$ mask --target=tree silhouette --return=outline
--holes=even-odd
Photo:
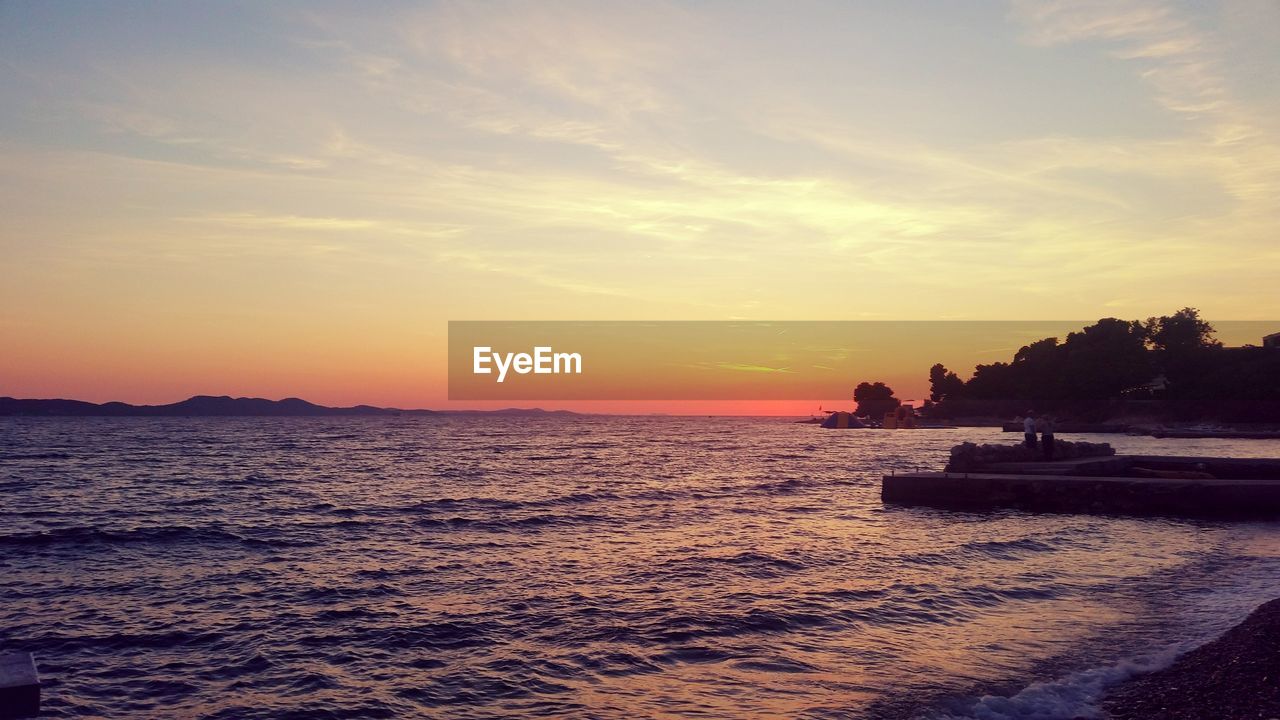
[[[1186,307],[1171,316],[1148,319],[1145,326],[1153,356],[1153,366],[1165,376],[1169,388],[1170,400],[1176,404],[1192,401],[1195,396],[1204,394],[1202,386],[1206,377],[1213,373],[1214,366],[1218,364],[1217,352],[1222,344],[1213,337],[1214,330],[1210,324],[1202,320],[1197,309]]]
[[[929,376],[931,389],[930,400],[935,403],[940,402],[950,397],[957,397],[964,391],[964,382],[953,372],[948,371],[943,364],[939,363],[931,367]]]
[[[893,390],[882,382],[868,383],[863,381],[855,389],[853,398],[857,403],[856,414],[875,418],[879,418],[896,409],[902,403],[893,395]]]
[[[1200,352],[1207,349],[1221,347],[1221,342],[1213,338],[1214,328],[1207,322],[1201,319],[1197,308],[1185,307],[1171,316],[1153,317],[1146,321],[1145,328],[1151,347],[1158,352],[1175,355],[1181,355]]]
[[[1225,348],[1213,337],[1214,327],[1200,318],[1198,309],[1186,307],[1169,316],[1150,318],[1144,322],[1106,318],[1068,335],[1062,343],[1056,338],[1045,338],[1018,349],[1011,361],[977,365],[972,376],[965,382],[939,363],[930,368],[932,416],[945,417],[964,414],[1008,416],[1032,408],[1038,411],[1063,413],[1080,418],[1100,419],[1124,412],[1128,403],[1142,398],[1138,411],[1182,418],[1209,418],[1245,421],[1280,422],[1280,352],[1260,347]],[[1163,375],[1167,389],[1151,391],[1147,386]]]

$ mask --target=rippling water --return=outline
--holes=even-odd
[[[1182,647],[1234,624],[1256,603],[1280,594],[1280,525],[891,508],[878,499],[881,472],[943,465],[949,446],[964,440],[1017,440],[993,430],[829,431],[773,419],[476,417],[369,419],[0,419],[0,648],[37,652],[49,717],[319,718],[556,716],[565,717],[1010,718],[1086,714],[1091,692],[1127,672],[1127,659]],[[1280,457],[1273,441],[1185,441],[1107,436],[1122,451]]]

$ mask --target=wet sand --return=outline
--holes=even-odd
[[[1112,720],[1203,720],[1208,717],[1217,720],[1263,720],[1280,717],[1280,598],[1259,606],[1247,619],[1218,638],[1184,655],[1168,668],[1136,678],[1113,689],[1103,701],[1103,706]]]

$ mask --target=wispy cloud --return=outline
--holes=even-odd
[[[1276,218],[1278,143],[1247,97],[1234,93],[1219,29],[1184,8],[1150,0],[1017,2],[1003,20],[1015,23],[1022,43],[1000,48],[997,69],[1022,61],[1040,72],[1095,73],[1105,83],[1119,70],[1140,79],[1160,126],[1146,133],[1110,132],[1105,122],[1077,128],[1078,119],[1032,117],[1015,75],[981,78],[952,69],[963,48],[925,46],[916,33],[892,37],[883,66],[853,52],[877,38],[823,40],[822,7],[794,13],[795,31],[709,6],[510,3],[348,11],[320,6],[272,11],[261,27],[279,46],[228,56],[215,49],[156,58],[126,49],[95,55],[78,83],[41,100],[78,115],[73,152],[5,165],[57,196],[101,197],[113,207],[93,238],[150,237],[153,247],[261,248],[275,254],[312,251],[336,268],[352,255],[454,276],[485,294],[528,297],[525,287],[561,300],[566,315],[584,310],[583,296],[644,305],[674,302],[686,312],[751,317],[1047,313],[1082,301],[1102,310],[1109,298],[1166,298],[1198,273],[1239,273],[1248,278],[1214,297],[1244,297],[1266,252]],[[972,111],[978,100],[914,86],[913,63],[960,86],[1009,83],[1008,107],[979,108],[991,125],[972,138],[939,121],[931,130],[897,130],[898,121]],[[53,178],[56,170],[129,180],[97,188]],[[1068,44],[1101,56],[1103,65],[1068,62],[1059,57]],[[822,71],[845,80],[827,85],[811,82]],[[1224,241],[1250,253],[1217,252]]]
[[[1169,110],[1200,124],[1200,145],[1198,156],[1233,195],[1245,202],[1267,201],[1280,193],[1280,140],[1261,129],[1256,115],[1241,98],[1234,97],[1226,77],[1223,41],[1163,0],[1122,0],[1116,3],[1099,0],[1014,0],[1011,14],[1027,28],[1026,40],[1037,45],[1050,46],[1089,41],[1108,42],[1112,56],[1132,64],[1134,71],[1155,90],[1154,98]],[[1245,215],[1257,211],[1257,207],[1244,207]]]
[[[778,367],[778,368],[760,365],[736,363],[728,363],[722,362],[714,364],[716,368],[738,372],[760,373],[773,374],[777,373],[790,374],[795,372],[787,367]]]

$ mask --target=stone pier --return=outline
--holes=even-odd
[[[886,475],[882,481],[882,498],[885,503],[963,508],[1009,507],[1047,512],[1167,515],[1194,517],[1280,517],[1280,459],[1195,458],[1148,456],[1115,456],[1103,458],[1040,463],[995,463],[967,473],[921,472]]]
[[[37,717],[40,709],[40,687],[33,657],[30,653],[20,652],[14,653],[0,654],[0,719],[28,718]]]

